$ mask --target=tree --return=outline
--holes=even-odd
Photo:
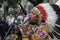
[[[27,0],[30,1],[34,6],[40,3],[44,2],[44,0]]]
[[[15,8],[17,6],[18,2],[18,0],[8,0],[8,5],[11,7]]]
[[[0,3],[2,3],[7,0],[0,0]]]
[[[9,7],[11,7],[15,8],[20,0],[0,0],[0,3],[3,3],[7,1]]]

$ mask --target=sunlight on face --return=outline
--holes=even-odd
[[[34,7],[31,11],[29,15],[30,21],[31,22],[35,23],[35,22],[39,21],[40,18],[37,16],[40,12],[41,13],[38,9],[39,8]]]

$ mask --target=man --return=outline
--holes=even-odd
[[[57,38],[57,40],[60,38],[60,35],[59,34],[60,32],[59,32],[59,29],[60,27],[59,27],[59,24],[60,24],[59,20],[60,20],[60,16],[59,16],[60,15],[59,13],[60,13],[60,8],[59,8],[59,5],[56,5],[57,4],[43,3],[43,4],[38,4],[37,6],[33,7],[33,9],[31,11],[29,15],[29,21],[28,22],[27,21],[25,25],[27,25],[27,24],[30,25],[31,24],[31,25],[36,25],[36,27],[31,28],[31,30],[28,31],[29,34],[29,33],[34,31],[34,33],[31,34],[30,39],[32,35],[32,40],[47,40],[48,39],[48,32],[49,32],[49,34],[52,39],[56,39]],[[50,29],[48,30],[48,28]],[[34,30],[32,31],[32,30]],[[53,35],[51,36],[51,35]],[[54,36],[52,37],[52,36]],[[57,37],[55,38],[55,37]],[[58,36],[57,36],[58,35]]]
[[[34,7],[31,11],[29,15],[29,20],[31,25],[36,25],[36,27],[35,30],[32,31],[35,31],[34,34],[32,35],[32,40],[47,40],[48,39],[48,28],[47,26],[46,23],[45,23],[47,19],[46,18],[47,18],[47,14],[45,14],[45,15],[37,7]],[[41,35],[39,35],[37,31],[39,30],[39,31],[46,32],[44,33],[45,36],[44,37],[41,37]],[[35,36],[35,38],[33,36]],[[43,30],[45,30],[43,31]],[[43,15],[44,15],[44,16]],[[37,34],[37,35],[36,35]],[[46,37],[45,37],[46,36]],[[37,37],[37,38],[36,38]]]
[[[47,14],[45,14],[45,16],[43,16],[44,14],[42,15],[41,11],[37,7],[35,7],[31,11],[29,15],[29,21],[27,22],[27,24],[24,25],[30,25],[28,26],[29,29],[29,26],[30,26],[30,29],[27,31],[27,34],[30,40],[32,39],[32,40],[38,40],[38,39],[35,38],[33,39],[33,35],[35,35],[35,32],[37,35],[39,35],[37,34],[38,32],[37,32],[39,30],[45,33],[44,34],[45,36],[42,39],[47,40],[48,39],[48,28],[45,22],[46,22],[46,19],[47,19]],[[41,40],[41,38],[39,37],[39,40]],[[24,28],[23,25],[22,26]],[[43,30],[45,30],[43,31]],[[43,17],[44,17],[44,18]],[[26,28],[25,28],[26,29]],[[37,37],[37,36],[36,37]],[[32,37],[32,38],[31,37]]]
[[[7,31],[9,27],[7,23],[5,21],[1,15],[0,20],[0,32],[1,40],[3,40]]]
[[[6,22],[10,25],[13,23],[15,18],[14,18],[12,14],[10,14],[10,15],[6,17]]]

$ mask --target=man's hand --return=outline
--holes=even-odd
[[[20,28],[21,28],[23,32],[27,32],[28,29],[26,25],[22,24],[20,24]]]

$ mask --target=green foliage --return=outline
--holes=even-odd
[[[45,0],[27,0],[29,1],[34,5],[36,5],[43,2]]]
[[[9,6],[15,8],[17,6],[18,0],[8,0],[8,2]]]
[[[0,3],[4,3],[2,2],[7,1],[8,5],[9,6],[15,8],[17,5],[18,1],[21,1],[19,0],[0,0]]]
[[[49,2],[49,0],[46,0],[46,2]]]
[[[2,3],[7,0],[0,0],[0,3]]]

